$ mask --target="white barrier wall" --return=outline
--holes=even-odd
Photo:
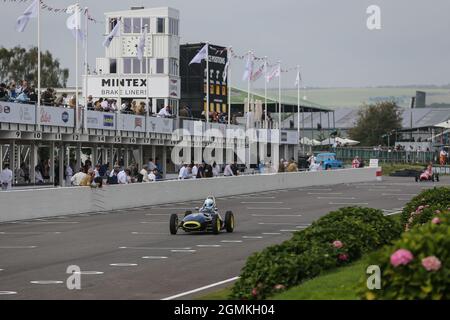
[[[177,181],[166,181],[154,183],[105,186],[100,189],[93,189],[86,187],[28,190],[0,192],[0,222],[93,212],[106,211],[194,200],[202,200],[208,196],[220,197],[283,189],[336,184],[375,181],[378,168],[363,168],[326,171],[258,175]]]

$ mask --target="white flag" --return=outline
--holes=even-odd
[[[37,17],[38,12],[39,8],[39,0],[34,0],[32,4],[24,11],[23,15],[19,16],[16,23],[16,31],[20,32],[24,31],[30,19],[33,18]]]
[[[72,13],[68,18],[66,21],[66,25],[68,29],[72,31],[74,37],[78,37],[79,41],[83,41],[83,34],[81,30],[81,18],[80,11],[76,4],[72,6],[70,6],[67,10],[67,12]]]
[[[244,74],[243,77],[243,81],[248,80],[252,78],[253,72],[254,59],[253,55],[249,53],[247,59],[247,61]]]
[[[121,21],[118,19],[116,24],[112,31],[111,30],[110,34],[105,37],[103,44],[104,47],[109,47],[114,37],[120,36]]]
[[[147,36],[147,32],[145,29],[144,31],[141,35],[139,39],[139,41],[137,47],[137,56],[140,61],[142,61],[144,54],[145,44]]]
[[[191,61],[189,64],[190,65],[194,63],[200,63],[207,58],[209,49],[209,45],[207,43],[197,54]]]
[[[223,82],[226,82],[228,75],[229,63],[230,63],[228,60],[224,68],[223,77]]]
[[[269,82],[274,78],[276,77],[280,77],[281,71],[281,66],[279,63],[268,75],[266,80]]]
[[[300,86],[300,83],[302,79],[301,78],[300,70],[299,72],[298,70],[295,84],[295,86]]]
[[[260,66],[257,70],[257,71],[252,74],[251,81],[256,81],[264,74],[265,70],[265,62],[264,64]]]

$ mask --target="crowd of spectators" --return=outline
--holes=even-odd
[[[34,85],[29,85],[28,81],[24,80],[18,83],[17,85],[15,81],[12,81],[8,84],[0,83],[0,101],[6,101],[24,103],[29,103],[33,104],[37,102],[38,97],[37,96],[37,91]]]

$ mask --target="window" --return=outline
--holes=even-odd
[[[163,99],[157,99],[156,102],[157,112],[158,112],[163,108],[165,107],[165,100]]]
[[[165,33],[165,18],[157,18],[157,33]]]
[[[113,74],[117,73],[117,59],[110,59],[110,73]]]
[[[159,74],[164,74],[164,59],[156,59],[156,73]]]
[[[126,74],[130,74],[132,69],[132,59],[130,58],[124,58],[123,61],[123,73]]]
[[[139,59],[135,58],[133,58],[133,73],[136,74],[140,74],[141,72],[141,61]]]
[[[179,75],[179,71],[178,60],[174,58],[170,58],[169,63],[169,74],[172,75],[177,76]]]
[[[142,20],[141,18],[133,18],[133,33],[140,33],[142,32],[142,28],[141,24]]]
[[[179,21],[177,19],[169,18],[169,34],[174,35],[179,35]]]
[[[147,31],[151,30],[150,29],[150,18],[143,18],[142,21],[142,26],[144,29],[147,25],[148,27]]]
[[[146,73],[148,72],[147,67],[147,60],[145,57],[142,61],[142,73]]]
[[[124,26],[123,27],[123,32],[126,33],[131,33],[132,31],[132,19],[130,18],[124,18],[123,21]]]

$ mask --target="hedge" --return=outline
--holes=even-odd
[[[364,254],[389,243],[400,236],[401,232],[400,224],[387,217],[379,210],[357,207],[349,207],[332,212],[316,221],[309,227],[304,230],[296,232],[291,239],[279,245],[269,247],[249,257],[242,271],[240,279],[233,286],[231,298],[236,299],[263,299],[278,291],[301,283],[320,274],[324,271],[352,262]]]

